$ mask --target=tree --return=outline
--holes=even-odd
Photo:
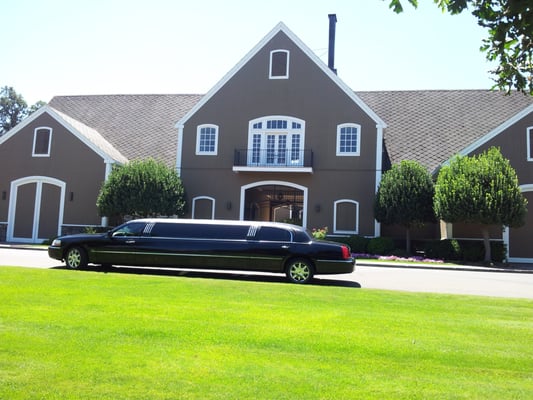
[[[525,221],[527,201],[520,190],[516,173],[510,164],[509,160],[505,159],[498,148],[493,147],[483,153],[469,157],[458,156],[453,159],[448,166],[444,166],[439,173],[435,189],[434,205],[435,213],[440,219],[450,223],[461,222],[480,224],[484,242],[485,254],[484,262],[491,263],[491,253],[489,231],[489,225],[495,225],[517,227],[524,225]]]
[[[46,103],[39,101],[29,108],[22,95],[18,94],[12,87],[5,86],[0,89],[0,137],[2,135],[14,127],[25,117],[36,111]]]
[[[529,0],[433,0],[443,11],[452,14],[459,14],[470,6],[471,12],[477,19],[479,25],[488,29],[488,37],[484,39],[481,48],[486,54],[487,60],[498,62],[498,67],[491,72],[494,76],[495,86],[510,93],[513,88],[519,91],[533,95],[533,3]],[[397,13],[403,12],[402,0],[390,0],[389,7]],[[419,0],[406,0],[416,8]]]
[[[97,206],[101,215],[122,218],[127,215],[136,217],[184,215],[186,208],[185,194],[183,185],[176,171],[151,158],[146,160],[133,161],[123,166],[118,166],[113,169],[108,179],[103,185],[97,199]]]
[[[374,213],[377,221],[388,224],[397,224],[406,228],[406,253],[411,254],[411,228],[435,221],[433,206],[434,184],[429,174],[425,168],[415,161],[404,160],[392,166],[390,170],[384,173],[375,198],[374,207]]]

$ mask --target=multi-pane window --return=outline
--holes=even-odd
[[[33,150],[32,155],[35,157],[50,157],[51,140],[52,134],[52,129],[50,128],[41,127],[34,130],[34,135]]]
[[[358,156],[360,153],[360,125],[354,124],[343,124],[338,126],[337,131],[337,156]]]
[[[252,139],[252,164],[256,164],[260,163],[261,155],[261,135],[259,134],[253,134]]]
[[[248,155],[247,159],[249,165],[267,167],[273,166],[278,167],[298,167],[304,165],[304,148],[305,122],[293,117],[276,116],[265,117],[250,121],[249,126],[250,128],[248,140]]]
[[[288,79],[289,75],[289,51],[285,50],[275,50],[270,53],[270,71],[269,75],[270,79]]]
[[[291,162],[299,161],[302,158],[301,153],[301,146],[300,141],[301,135],[299,134],[293,134],[292,136],[291,151]]]
[[[202,125],[198,127],[197,133],[196,154],[199,155],[217,155],[218,133],[218,127],[214,125]]]

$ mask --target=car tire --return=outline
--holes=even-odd
[[[80,269],[86,267],[88,263],[87,255],[84,249],[80,247],[75,246],[68,249],[66,253],[65,259],[65,263],[68,269]]]
[[[289,261],[286,268],[286,274],[287,278],[291,283],[304,284],[310,282],[313,278],[314,272],[314,268],[312,264],[309,260],[302,258],[297,258]]]

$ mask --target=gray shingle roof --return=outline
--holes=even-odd
[[[130,160],[151,157],[162,161],[169,166],[175,167],[177,149],[178,131],[174,126],[176,122],[200,100],[203,95],[187,94],[181,95],[103,95],[81,96],[56,96],[48,104],[55,109],[96,130],[122,154]]]
[[[396,163],[404,159],[416,160],[432,171],[449,158],[494,129],[533,103],[533,97],[517,93],[507,96],[500,92],[483,90],[452,90],[448,91],[397,91],[355,92],[387,125],[384,134],[385,145],[391,162]],[[175,166],[178,132],[174,125],[204,96],[196,94],[171,95],[120,95],[64,96],[54,97],[49,103],[53,108],[96,130],[122,154],[130,160],[151,157],[162,160],[169,166]]]
[[[498,91],[476,90],[461,90],[437,91],[411,91],[357,92],[355,93],[387,123],[384,135],[385,145],[392,164],[407,159],[416,160],[425,166],[431,172],[442,163],[475,141],[488,133],[533,103],[533,97],[517,93],[507,96]]]

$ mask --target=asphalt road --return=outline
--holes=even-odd
[[[459,270],[444,270],[430,267],[402,268],[375,265],[377,266],[358,266],[353,274],[333,275],[318,275],[313,284],[319,285],[369,289],[379,289],[418,292],[444,293],[533,299],[533,273],[500,272],[492,272],[465,269]],[[279,282],[285,282],[284,276],[277,274],[245,273],[238,271],[221,272],[217,271],[180,270],[143,268],[121,268],[112,269],[105,272],[164,275],[169,276],[187,276],[193,278],[211,278]],[[0,247],[0,265],[42,268],[54,268],[65,267],[61,262],[49,258],[46,251],[4,247]],[[92,267],[93,271],[100,272],[100,267]]]

